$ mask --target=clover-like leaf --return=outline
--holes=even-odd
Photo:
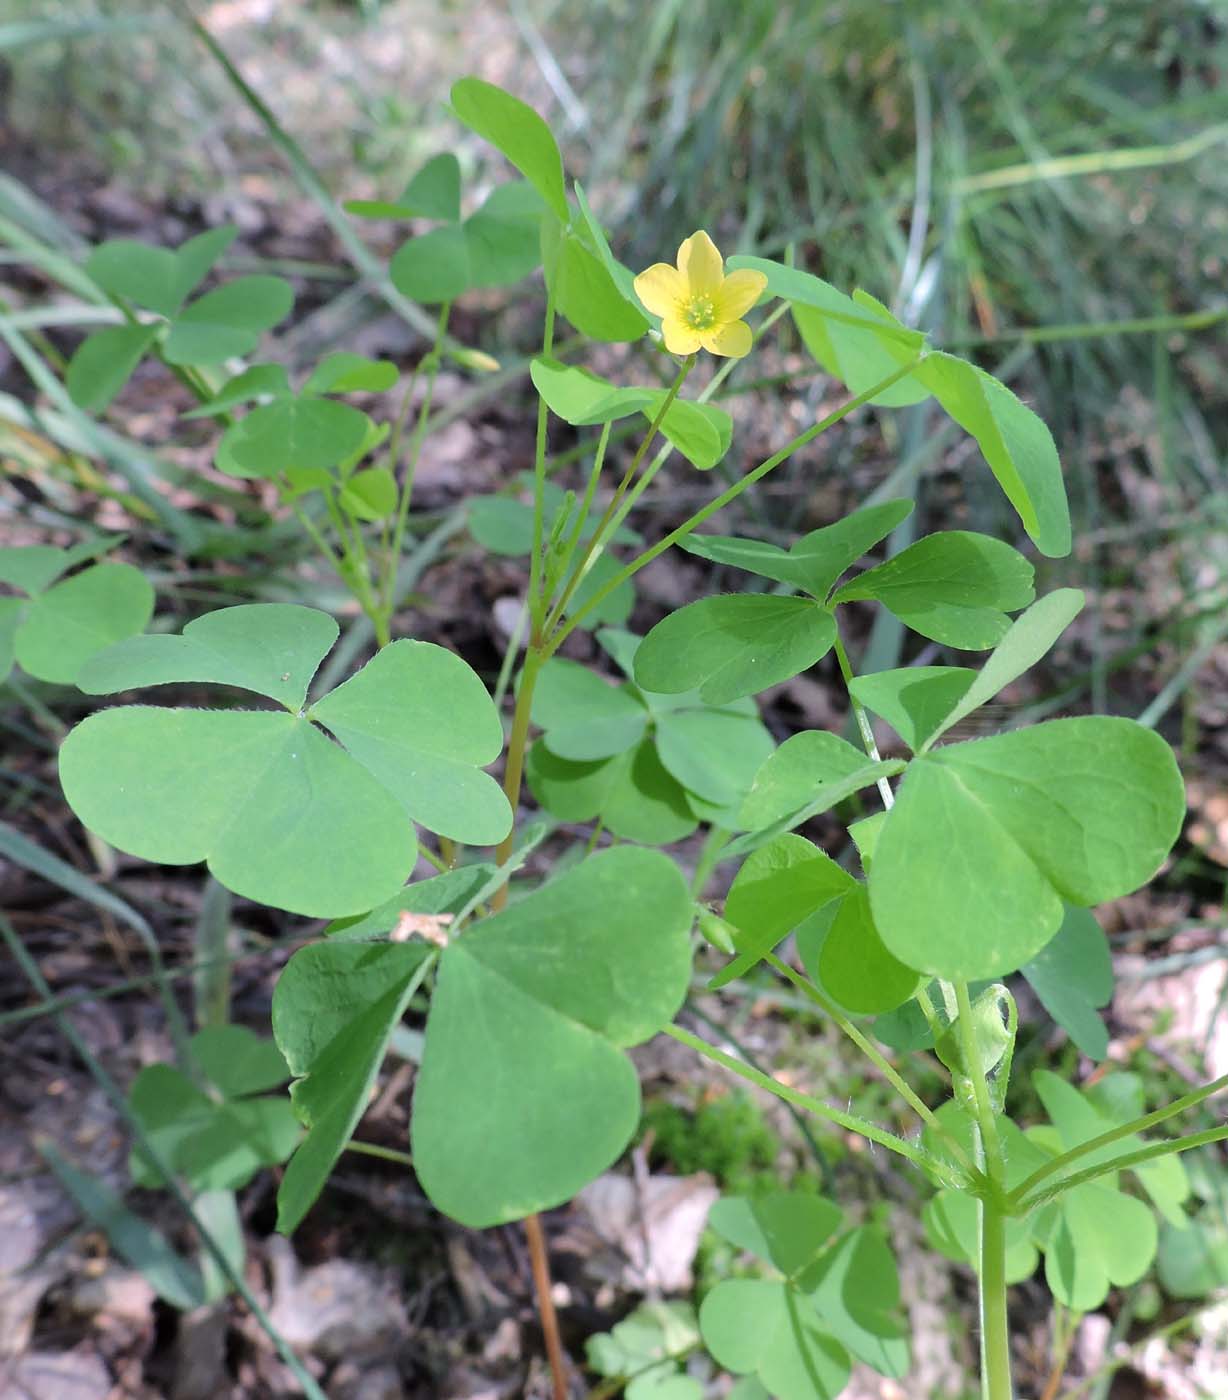
[[[346,511],[357,519],[374,522],[388,519],[396,511],[399,493],[396,479],[386,467],[372,467],[355,473],[347,479],[339,495],[339,502]]]
[[[940,730],[948,716],[963,698],[977,677],[977,672],[969,668],[936,666],[913,666],[855,676],[848,686],[852,696],[867,708],[887,721],[914,752],[920,751]]]
[[[636,681],[646,689],[671,695],[696,689],[707,703],[719,705],[762,691],[809,668],[833,647],[836,627],[830,614],[807,598],[733,594],[701,599],[668,615],[647,634],[636,656]]]
[[[926,536],[883,563],[853,578],[832,594],[832,604],[861,599],[877,599],[913,631],[948,646],[976,650],[990,648],[1001,640],[1011,623],[1007,614],[1027,606],[1034,598],[1032,565],[1010,545],[988,536],[965,531],[945,531]]]
[[[383,392],[394,386],[399,377],[399,371],[391,361],[373,359],[347,351],[334,351],[324,356],[303,385],[304,394],[329,394],[356,392]]]
[[[795,1400],[830,1400],[842,1391],[851,1370],[850,1352],[887,1376],[901,1376],[909,1365],[905,1331],[898,1314],[899,1287],[894,1260],[882,1236],[868,1227],[831,1239],[841,1220],[840,1210],[822,1198],[784,1192],[755,1199],[727,1198],[716,1203],[708,1218],[712,1228],[737,1246],[757,1256],[784,1277],[723,1280],[706,1297],[700,1311],[700,1329],[707,1348],[721,1365],[736,1373],[755,1375],[769,1394]]]
[[[669,1022],[685,996],[689,974],[691,903],[676,866],[657,852],[618,847],[590,857],[575,869],[460,936],[442,953],[413,1107],[412,1148],[418,1178],[435,1204],[448,1215],[475,1228],[491,1225],[559,1204],[610,1165],[630,1140],[639,1118],[639,1079],[622,1050],[648,1038]]]
[[[277,399],[293,396],[285,366],[280,364],[256,364],[248,367],[226,381],[212,398],[183,414],[184,419],[218,416],[239,405],[265,398]]]
[[[972,681],[944,716],[934,724],[929,723],[935,718],[932,707],[926,705],[928,735],[920,746],[927,749],[944,733],[994,696],[1043,657],[1084,605],[1084,594],[1078,589],[1057,589],[1036,601],[1012,623]]]
[[[844,1008],[858,1015],[886,1013],[897,1008],[916,994],[919,978],[916,971],[900,962],[885,946],[874,923],[865,885],[858,883],[838,900],[829,918],[807,924],[808,939],[798,930],[798,948],[811,978]]]
[[[544,207],[537,191],[526,181],[512,181],[495,188],[482,206],[463,223],[454,221],[407,240],[393,256],[389,269],[392,282],[404,295],[426,304],[450,303],[474,288],[503,286],[518,281],[541,263],[541,227]]]
[[[680,542],[681,547],[694,555],[736,567],[799,589],[824,602],[835,582],[846,570],[911,514],[914,504],[907,500],[895,500],[858,510],[831,525],[815,530],[797,540],[787,551],[769,543],[721,536],[691,535]]]
[[[428,305],[454,301],[471,288],[469,251],[464,231],[457,225],[448,224],[411,238],[400,247],[390,262],[389,273],[394,286],[405,296]]]
[[[587,1364],[600,1375],[628,1379],[625,1394],[628,1400],[702,1400],[703,1388],[697,1381],[680,1373],[678,1358],[697,1346],[700,1340],[696,1312],[690,1303],[677,1301],[649,1301],[642,1304],[607,1332],[589,1337],[586,1344]]]
[[[578,763],[610,758],[637,744],[647,730],[651,713],[629,685],[613,686],[594,671],[576,662],[557,658],[543,666],[534,691],[531,715],[533,723],[545,732],[546,744],[555,756]]]
[[[731,886],[725,908],[726,919],[732,926],[737,956],[711,981],[711,988],[718,988],[744,974],[774,948],[789,932],[818,911],[855,889],[857,881],[824,853],[801,836],[786,833],[752,853],[743,863]]]
[[[757,769],[774,746],[751,701],[720,708],[706,706],[696,695],[668,697],[644,693],[629,683],[614,687],[576,663],[554,659],[543,668],[534,697],[532,719],[546,732],[530,753],[527,771],[529,786],[543,807],[565,821],[587,821],[599,816],[615,835],[649,844],[665,844],[690,834],[699,819],[726,826],[737,826],[737,809]],[[641,639],[608,628],[600,636],[628,668]]]
[[[498,783],[480,769],[495,760],[503,748],[503,728],[483,682],[458,656],[434,644],[404,640],[386,646],[357,674],[315,704],[310,712],[401,801],[408,814],[435,832],[466,844],[493,845],[501,841],[511,827],[511,811]]]
[[[903,326],[878,303],[862,294],[851,298],[810,273],[757,257],[738,255],[728,260],[729,269],[750,268],[764,273],[770,293],[790,302],[803,341],[819,363],[857,394],[864,392],[913,360],[925,344],[924,334]],[[916,403],[929,396],[931,390],[914,373],[870,401],[894,406]]]
[[[60,752],[61,779],[70,804],[83,822],[125,851],[162,863],[207,862],[220,882],[239,894],[306,915],[339,916],[364,912],[394,896],[412,867],[416,849],[410,818],[459,840],[494,845],[510,827],[510,810],[496,783],[478,768],[496,758],[503,740],[498,716],[479,678],[457,657],[438,646],[405,640],[388,645],[360,672],[304,713],[306,688],[338,631],[328,615],[289,605],[249,605],[216,611],[186,626],[183,636],[149,636],[122,643],[91,662],[83,686],[97,694],[180,681],[236,685],[276,700],[285,712],[121,707],[94,714],[70,733]],[[329,728],[341,744],[328,740],[317,723]]]
[[[530,750],[526,764],[526,780],[536,800],[547,811],[562,821],[585,823],[599,817],[612,834],[621,839],[654,846],[674,843],[691,834],[700,823],[684,788],[667,772],[651,739],[646,738],[623,753],[601,760],[577,763],[554,756],[545,740],[536,741]]]
[[[913,759],[879,837],[868,881],[875,922],[888,949],[906,965],[950,979],[996,978],[1033,959],[1061,926],[1065,903],[1088,906],[1129,893],[1151,877],[1177,837],[1184,809],[1184,787],[1170,748],[1157,735],[1128,720],[1083,716],[943,748]]]

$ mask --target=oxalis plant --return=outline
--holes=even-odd
[[[239,1171],[204,1173],[212,1187],[235,1187],[260,1163],[289,1157],[278,1193],[280,1231],[298,1226],[353,1138],[389,1043],[407,1012],[426,1016],[406,1160],[438,1209],[471,1228],[525,1221],[557,1397],[567,1392],[539,1213],[564,1202],[618,1159],[638,1127],[641,1093],[627,1050],[662,1031],[734,1075],[906,1161],[930,1188],[924,1221],[935,1248],[972,1266],[980,1289],[981,1383],[986,1400],[1012,1396],[1007,1286],[1043,1266],[1055,1299],[1081,1312],[1141,1278],[1156,1251],[1155,1209],[1179,1225],[1187,1187],[1177,1154],[1228,1131],[1141,1137],[1225,1086],[1222,1079],[1150,1113],[1132,1076],[1110,1074],[1085,1091],[1046,1071],[1034,1079],[1049,1122],[1021,1128],[1005,1112],[1018,1017],[1007,977],[1020,972],[1083,1051],[1103,1058],[1111,965],[1091,907],[1134,891],[1156,873],[1180,830],[1184,787],[1163,739],[1128,719],[1082,715],[960,742],[951,732],[1045,655],[1084,604],[1074,588],[1035,597],[1033,564],[1007,542],[955,528],[899,544],[913,501],[881,498],[782,547],[700,527],[855,409],[935,404],[972,437],[1038,553],[1061,558],[1072,545],[1062,474],[1050,433],[1010,390],[971,363],[933,349],[877,301],[773,260],[721,256],[704,231],[637,277],[620,263],[543,119],[507,92],[469,77],[452,88],[452,110],[521,174],[464,215],[459,163],[448,153],[428,162],[398,201],[351,205],[355,217],[426,220],[390,261],[398,295],[438,310],[435,339],[391,424],[378,426],[344,396],[393,384],[395,367],[339,352],[294,386],[282,367],[246,360],[289,306],[289,288],[261,276],[192,296],[232,235],[210,232],[173,252],[120,241],[95,249],[83,272],[124,321],[87,339],[66,372],[76,404],[100,413],[144,355],[161,357],[220,427],[215,462],[228,475],[268,481],[368,617],[378,649],[358,670],[326,660],[340,633],[329,613],[283,602],[222,607],[176,632],[145,632],[152,600],[133,571],[75,556],[8,552],[3,576],[22,591],[2,616],[22,667],[98,697],[184,684],[217,696],[210,708],[120,702],[86,717],[63,740],[59,772],[68,803],[98,840],[155,863],[202,863],[227,891],[328,925],[289,960],[273,996],[273,1032],[288,1073],[297,1130],[250,1098],[218,1128],[219,1104],[277,1083],[278,1065],[252,1047],[260,1072],[232,1084],[213,1036],[202,1092],[142,1087],[144,1120],[168,1170],[189,1176],[219,1143],[251,1140]],[[515,695],[508,732],[487,683],[446,647],[393,634],[416,524],[410,503],[440,363],[482,364],[448,333],[451,307],[476,289],[514,283],[541,265],[547,290],[542,345],[529,370],[538,400],[530,505],[504,493],[469,503],[469,529],[480,543],[529,558],[525,621],[496,690]],[[711,1226],[760,1262],[759,1275],[718,1282],[698,1314],[702,1343],[747,1399],[837,1396],[857,1358],[896,1378],[909,1370],[894,1261],[885,1236],[814,1193],[721,1200]],[[767,967],[847,1037],[918,1121],[904,1136],[785,1085],[677,1023],[703,938],[723,961],[712,990]],[[812,357],[850,396],[647,548],[627,521],[673,451],[705,471],[729,452],[733,422],[714,401],[736,363],[786,314]],[[774,745],[753,698],[833,654],[859,742],[814,729]],[[636,573],[674,546],[733,571],[742,588],[690,602],[640,638],[625,629]],[[874,602],[930,644],[980,661],[855,673],[844,640],[845,604]],[[658,376],[649,386],[615,384],[580,365],[589,342],[640,343]],[[657,1353],[628,1387],[635,1400],[698,1397],[700,1383]],[[841,864],[797,829],[856,797],[852,855]],[[578,429],[584,484],[562,491],[547,447],[551,414]],[[527,857],[551,830],[593,824],[544,881],[523,874]],[[909,1060],[933,1055],[947,1068],[951,1097],[934,1106],[909,1086]],[[591,670],[558,652],[585,627],[610,663]],[[706,829],[692,878],[661,848]],[[891,727],[908,759],[880,756],[870,715]],[[178,1110],[209,1113],[208,1150]],[[706,901],[722,867],[723,909]]]

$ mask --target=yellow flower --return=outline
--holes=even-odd
[[[662,332],[666,348],[673,354],[690,355],[702,348],[718,356],[741,357],[749,352],[752,342],[750,327],[739,318],[755,304],[768,282],[763,273],[747,269],[724,274],[722,257],[706,232],[699,230],[680,245],[676,267],[663,263],[654,264],[634,278],[634,290],[645,308],[662,319]]]

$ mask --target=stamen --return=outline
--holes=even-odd
[[[709,296],[699,295],[691,298],[684,311],[683,318],[687,325],[696,330],[702,330],[710,328],[715,323],[715,307],[713,299]]]

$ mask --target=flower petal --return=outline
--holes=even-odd
[[[724,278],[718,289],[715,299],[716,318],[718,322],[728,322],[738,320],[755,304],[767,285],[767,278],[762,272],[750,269],[742,269],[733,272]]]
[[[721,283],[723,271],[723,259],[707,233],[700,230],[684,241],[678,252],[678,268],[686,280],[690,295],[703,293],[714,294]]]
[[[648,311],[657,316],[666,317],[675,314],[678,306],[685,299],[687,290],[685,280],[677,269],[669,264],[656,263],[634,278],[634,288],[637,296]]]
[[[662,321],[662,333],[666,349],[671,353],[678,355],[688,355],[697,352],[703,343],[701,333],[675,317],[665,317]]]
[[[702,347],[715,355],[737,358],[745,356],[752,347],[752,333],[747,323],[740,320],[734,320],[702,334]]]

